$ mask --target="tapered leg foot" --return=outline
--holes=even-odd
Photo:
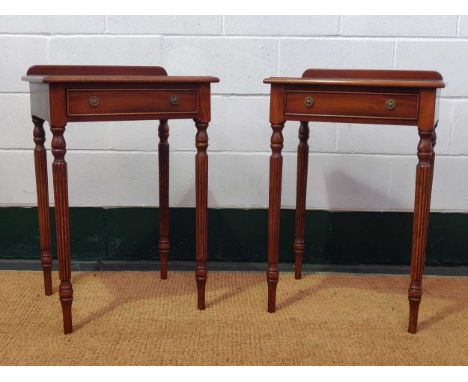
[[[205,309],[205,293],[207,278],[207,268],[201,265],[201,266],[197,267],[196,272],[197,294],[197,307],[200,311]]]
[[[44,283],[45,295],[49,296],[53,294],[52,283],[52,257],[50,253],[50,251],[42,251],[41,256],[41,263],[43,274]]]
[[[168,259],[167,253],[165,254],[162,253],[161,248],[161,244],[159,248],[160,262],[160,279],[162,280],[166,280],[167,278],[167,257]]]
[[[295,240],[294,244],[295,264],[295,279],[298,280],[302,278],[302,265],[303,259],[304,245],[304,241],[300,242],[302,241]]]
[[[268,296],[268,312],[273,314],[276,310],[276,293],[279,276],[279,274],[278,270],[267,270],[267,274]]]
[[[418,319],[419,306],[421,301],[422,294],[422,290],[416,285],[411,285],[408,291],[409,309],[410,307],[409,316],[408,332],[414,335],[417,331]]]
[[[67,281],[62,281],[59,288],[59,293],[63,316],[63,323],[64,333],[67,334],[72,333],[72,311],[73,291],[71,283]]]

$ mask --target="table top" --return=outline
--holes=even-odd
[[[298,85],[348,86],[387,87],[414,88],[441,88],[445,87],[441,73],[433,71],[388,70],[364,70],[354,69],[350,70],[316,69],[309,69],[304,72],[303,77],[272,77],[266,78],[263,82],[267,84]]]
[[[87,66],[65,65],[37,65],[28,69],[26,76],[21,77],[23,81],[41,83],[79,83],[83,82],[90,83],[181,83],[214,83],[219,82],[218,78],[210,76],[168,76],[164,68],[157,66]]]

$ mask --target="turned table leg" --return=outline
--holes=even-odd
[[[299,142],[297,150],[297,172],[296,195],[295,237],[294,244],[295,266],[295,279],[301,279],[303,254],[304,252],[304,228],[305,220],[306,198],[308,167],[309,144],[308,146],[309,132],[308,122],[301,122],[299,129]]]
[[[195,159],[196,165],[195,169],[196,185],[196,278],[198,294],[198,309],[202,310],[205,309],[205,290],[207,278],[207,245],[208,241],[207,234],[207,200],[208,178],[208,157],[207,153],[208,141],[207,129],[208,123],[196,120],[196,125],[197,130],[196,139],[196,145],[197,151]]]
[[[270,159],[269,199],[268,224],[268,266],[266,274],[268,289],[268,312],[273,313],[276,309],[276,291],[279,275],[278,267],[279,251],[280,218],[281,198],[282,161],[281,153],[283,146],[283,138],[282,131],[285,124],[271,124],[273,131],[271,138],[271,147],[272,153]]]
[[[422,294],[422,278],[424,269],[428,232],[428,227],[430,208],[431,193],[435,155],[433,149],[436,138],[434,130],[430,131],[425,131],[419,130],[420,141],[418,147],[418,163],[416,173],[416,184],[413,229],[411,268],[411,280],[408,292],[409,305],[410,309],[408,332],[413,334],[417,332],[418,312]]]
[[[35,145],[34,153],[35,169],[36,183],[38,206],[39,228],[41,259],[41,265],[43,273],[45,295],[52,295],[52,278],[51,274],[52,268],[51,241],[49,205],[47,166],[46,150],[44,146],[45,138],[45,132],[43,127],[44,121],[38,117],[32,116],[34,127],[33,133]]]
[[[57,251],[59,267],[59,273],[60,281],[59,294],[63,314],[64,334],[72,333],[72,315],[71,311],[73,296],[73,291],[71,281],[70,246],[69,213],[67,175],[67,164],[65,160],[66,148],[66,144],[64,137],[65,126],[51,126],[51,130],[53,134],[52,145],[52,152],[54,157],[54,161],[52,166],[53,170],[56,232],[57,240]]]
[[[158,128],[160,140],[158,146],[159,174],[159,207],[160,213],[159,244],[158,246],[161,266],[160,273],[160,279],[167,279],[167,260],[170,247],[169,236],[169,145],[168,141],[169,133],[169,127],[166,120],[160,120],[159,128]]]

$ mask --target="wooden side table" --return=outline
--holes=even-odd
[[[283,137],[282,132],[286,120],[300,121],[297,163],[297,190],[294,250],[295,258],[295,278],[300,280],[304,243],[304,218],[305,214],[308,158],[309,121],[406,125],[417,125],[420,138],[417,153],[419,160],[416,171],[416,186],[414,210],[411,269],[411,280],[408,292],[410,310],[408,332],[416,333],[419,306],[422,294],[422,281],[428,232],[428,225],[435,154],[436,134],[439,89],[444,87],[443,78],[439,73],[430,71],[360,70],[338,70],[310,69],[305,71],[302,78],[282,78],[274,77],[265,79],[264,83],[271,84],[270,107],[270,122],[272,127],[270,167],[268,236],[268,265],[267,274],[268,296],[268,312],[276,312],[276,289],[279,275],[278,268],[280,223],[281,190]]]
[[[30,82],[31,115],[34,126],[35,148],[34,152],[38,202],[41,256],[46,296],[52,294],[51,270],[52,266],[48,192],[44,121],[48,121],[53,135],[51,144],[54,161],[52,166],[53,174],[58,261],[60,281],[59,294],[63,313],[64,333],[72,333],[72,308],[73,292],[71,281],[69,214],[65,133],[66,122],[141,120],[159,120],[159,156],[160,235],[158,248],[161,262],[161,279],[167,279],[167,258],[169,251],[169,147],[168,140],[169,132],[168,119],[193,119],[197,128],[195,166],[196,176],[196,278],[198,293],[198,309],[205,309],[205,288],[207,277],[207,229],[208,143],[207,128],[210,121],[210,84],[220,80],[214,77],[183,76],[168,76],[163,67],[90,66],[32,66],[22,80]]]

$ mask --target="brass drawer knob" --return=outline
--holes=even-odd
[[[313,106],[314,103],[314,99],[311,97],[306,97],[304,101],[305,106],[309,108]]]
[[[169,100],[169,103],[174,106],[178,105],[179,103],[179,97],[176,95],[172,95]]]
[[[395,109],[396,105],[396,101],[393,99],[389,99],[387,100],[386,100],[385,104],[385,108],[390,111]]]
[[[99,98],[96,96],[90,96],[88,101],[90,106],[91,107],[96,108],[99,104]]]

